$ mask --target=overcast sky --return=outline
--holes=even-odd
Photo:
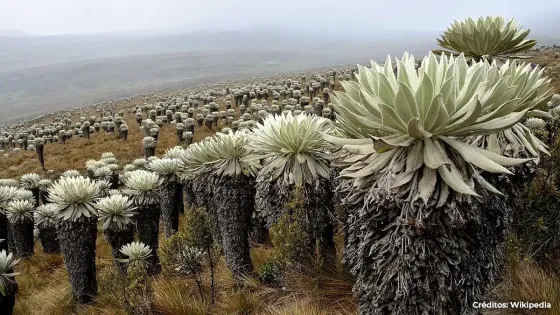
[[[301,27],[327,30],[332,28],[357,32],[373,28],[402,29],[443,30],[454,19],[460,19],[467,16],[494,15],[503,15],[507,17],[515,17],[528,27],[533,29],[534,25],[527,25],[527,21],[533,21],[536,14],[547,12],[558,6],[558,0],[530,0],[530,11],[526,0],[482,0],[460,1],[438,0],[335,0],[279,0],[275,1],[263,0],[68,0],[3,0],[0,9],[0,30],[16,30],[41,35],[114,32],[119,31],[141,31],[145,30],[171,32],[236,29],[260,27],[283,27],[296,28]]]

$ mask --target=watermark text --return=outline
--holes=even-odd
[[[548,309],[552,308],[551,303],[545,301],[539,302],[520,301],[508,302],[496,302],[492,301],[484,302],[480,302],[476,301],[478,302],[473,302],[472,306],[476,309]]]

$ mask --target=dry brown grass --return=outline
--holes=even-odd
[[[351,314],[349,313],[340,313],[331,311],[323,308],[310,298],[306,298],[302,299],[297,297],[292,297],[291,299],[287,299],[286,303],[282,305],[273,305],[267,306],[262,314],[271,315],[336,315]]]
[[[553,54],[560,52],[557,48],[556,50],[536,53],[533,57],[527,60],[527,62],[537,63],[542,65],[546,65],[544,74],[551,78],[551,84],[554,90],[554,93],[560,93],[560,59],[556,59]]]
[[[154,307],[157,313],[164,315],[203,315],[207,314],[209,310],[209,306],[202,302],[197,293],[195,284],[183,278],[165,277],[154,281],[153,286],[155,293]]]
[[[10,157],[0,157],[0,178],[18,178],[22,175],[31,172],[40,174],[45,177],[53,177],[67,170],[74,169],[82,171],[85,167],[85,162],[90,159],[98,159],[103,152],[112,152],[122,164],[144,155],[141,141],[144,137],[137,124],[134,115],[127,112],[129,108],[140,101],[130,103],[126,102],[117,103],[116,110],[125,109],[124,118],[129,127],[129,133],[127,142],[118,139],[118,133],[110,134],[103,132],[92,134],[91,139],[84,139],[75,136],[64,145],[55,143],[45,145],[44,155],[45,159],[45,169],[54,171],[53,175],[49,176],[43,172],[34,151],[23,151],[15,154],[10,152]],[[161,156],[168,149],[179,144],[173,125],[165,124],[160,130],[156,155]],[[214,134],[216,130],[209,130],[205,126],[195,127],[194,141],[199,141]],[[73,114],[73,122],[79,121],[79,114]],[[99,116],[93,111],[83,113],[87,118],[90,114]],[[218,129],[223,127],[220,123]],[[45,119],[45,123],[49,120]]]
[[[530,314],[537,314],[547,315],[560,314],[560,276],[554,272],[546,271],[530,260],[523,260],[516,263],[509,263],[504,274],[504,278],[502,282],[498,284],[490,295],[493,301],[509,302],[511,301],[550,302],[552,305],[552,309],[532,310]],[[491,315],[514,314],[529,314],[526,310],[517,310],[509,309],[507,310],[496,310],[488,311],[487,314]]]

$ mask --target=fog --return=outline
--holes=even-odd
[[[368,34],[373,28],[431,30],[442,30],[454,19],[460,19],[467,16],[496,15],[513,16],[533,28],[540,28],[538,17],[541,13],[549,13],[551,17],[558,14],[560,10],[556,0],[542,0],[534,1],[508,0],[493,1],[485,0],[457,1],[426,0],[420,1],[412,0],[390,1],[352,0],[341,1],[293,0],[274,1],[260,0],[241,0],[237,1],[223,0],[161,0],[157,1],[147,0],[22,0],[18,1],[4,1],[0,15],[0,30],[16,30],[38,35],[101,33],[133,31],[168,32],[186,32],[204,30],[237,30],[261,28],[292,29],[302,29],[341,33]]]

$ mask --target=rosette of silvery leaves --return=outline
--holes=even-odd
[[[118,192],[110,194],[106,197],[98,200],[96,206],[99,215],[99,219],[103,224],[103,228],[106,229],[112,228],[115,230],[124,230],[126,226],[132,223],[132,218],[136,213],[136,207],[133,206],[133,202],[129,197],[121,195]]]
[[[86,161],[85,166],[88,171],[92,171],[93,172],[99,167],[103,166],[103,163],[96,160],[90,159]]]
[[[336,126],[342,137],[325,136],[327,140],[348,153],[339,165],[344,168],[340,174],[342,178],[351,183],[352,187],[346,199],[350,204],[372,199],[382,193],[389,193],[413,207],[417,199],[426,204],[435,198],[435,202],[445,202],[451,191],[462,194],[478,196],[476,184],[493,193],[501,193],[480,175],[480,170],[496,173],[512,174],[505,166],[516,165],[530,160],[505,157],[497,153],[470,145],[460,140],[466,137],[496,134],[516,125],[537,105],[538,91],[520,99],[504,97],[504,93],[517,90],[519,80],[526,81],[537,76],[527,67],[513,63],[501,70],[487,62],[478,62],[469,67],[463,55],[457,57],[442,55],[439,61],[432,52],[424,59],[420,68],[416,72],[414,58],[406,52],[401,60],[396,59],[397,72],[394,71],[389,57],[383,66],[373,62],[371,68],[358,66],[357,82],[349,81],[342,82],[345,92],[334,92],[332,99],[337,115]],[[517,80],[511,80],[507,67],[513,67]]]
[[[17,180],[13,179],[0,179],[0,187],[17,187],[18,185],[18,184]]]
[[[551,98],[549,102],[547,103],[549,115],[550,113],[555,121],[556,120],[560,119],[560,94],[554,94]]]
[[[25,189],[35,189],[39,188],[39,183],[41,179],[40,175],[39,175],[35,173],[29,173],[21,176],[20,181],[21,186]]]
[[[514,62],[507,61],[498,69],[500,78],[492,88],[493,90],[486,93],[487,96],[491,92],[508,101],[503,104],[491,99],[483,99],[485,105],[482,109],[482,114],[487,115],[498,108],[494,107],[498,104],[505,110],[509,107],[518,111],[527,110],[524,121],[520,121],[508,128],[496,133],[472,137],[467,140],[469,143],[497,154],[513,157],[532,157],[537,164],[541,154],[549,154],[547,145],[540,140],[533,132],[545,126],[543,119],[552,119],[553,115],[540,109],[546,109],[546,105],[551,96],[550,78],[542,77],[543,71],[537,67],[533,69],[530,64],[518,64]]]
[[[52,185],[52,181],[48,179],[41,179],[39,182],[39,187],[42,192],[46,192],[51,185]]]
[[[142,266],[146,264],[148,259],[152,254],[152,251],[149,246],[141,242],[133,242],[122,246],[119,251],[128,258],[117,259],[118,261],[127,265],[128,266]]]
[[[554,108],[558,106],[560,106],[560,94],[554,94],[551,98],[547,104],[548,108],[550,109]]]
[[[174,147],[169,149],[165,151],[164,156],[166,158],[175,159],[179,159],[184,150],[181,146],[176,146]]]
[[[132,164],[133,165],[138,169],[144,169],[148,161],[144,158],[138,158],[133,161]]]
[[[28,190],[24,189],[19,189],[17,192],[15,198],[14,196],[14,200],[26,200],[30,202],[31,204],[35,205],[36,201],[34,196],[32,192]]]
[[[461,53],[465,53],[467,58],[472,58],[476,61],[480,60],[495,61],[501,62],[513,58],[529,58],[518,54],[533,48],[537,44],[536,40],[525,39],[530,34],[530,30],[524,30],[513,18],[506,22],[504,18],[500,16],[488,16],[475,19],[468,17],[461,21],[454,21],[450,27],[444,32],[441,39],[437,40],[440,46],[450,51],[445,51],[441,50],[436,52],[447,54],[453,53],[457,55]]]
[[[58,210],[55,204],[50,203],[48,204],[44,204],[36,208],[33,214],[34,218],[34,223],[40,228],[52,228],[56,227]]]
[[[328,144],[322,136],[330,132],[330,121],[321,117],[313,115],[300,115],[296,116],[289,112],[284,114],[269,116],[250,133],[246,136],[250,139],[244,147],[253,155],[252,159],[260,159],[266,161],[259,173],[259,179],[269,177],[271,181],[281,180],[287,185],[293,185],[300,186],[306,183],[313,184],[322,178],[329,179],[330,175],[329,161],[334,157],[324,149]]]
[[[546,122],[543,120],[544,119],[531,117],[526,120],[522,123],[530,130],[533,130],[540,129],[544,128],[546,126]]]
[[[100,196],[98,197],[105,197],[109,195],[109,191],[111,190],[112,183],[108,180],[100,179],[98,179],[94,181],[96,181],[98,185],[100,193]]]
[[[225,177],[243,175],[254,177],[258,174],[260,167],[258,160],[250,158],[250,152],[246,147],[250,141],[249,137],[250,132],[245,130],[226,134],[218,132],[212,140],[205,143],[206,157],[208,161],[206,163],[210,168],[214,174],[221,177]]]
[[[61,174],[61,179],[62,177],[66,177],[75,178],[82,177],[82,176],[79,171],[75,170],[67,170]]]
[[[156,140],[152,137],[151,136],[147,136],[142,139],[142,143],[144,148],[155,148],[157,144]]]
[[[13,186],[0,186],[0,211],[5,211],[6,209],[7,204],[13,200],[20,199],[17,197],[19,197],[21,193],[21,189],[17,187]]]
[[[12,253],[8,253],[4,250],[0,250],[0,294],[5,297],[9,282],[13,282],[13,278],[20,273],[13,272],[14,267],[18,264],[19,260],[20,259],[16,259]]]
[[[107,181],[109,181],[113,175],[113,171],[107,166],[102,166],[100,167],[95,169],[94,173],[94,177],[98,180]]]
[[[181,166],[179,170],[178,174],[181,180],[192,180],[198,175],[202,174],[207,170],[209,170],[209,164],[206,164],[209,162],[208,151],[205,147],[205,144],[209,142],[212,138],[197,142],[196,142],[188,146],[178,157],[181,162]]]
[[[164,182],[175,182],[177,179],[177,173],[180,169],[181,163],[180,159],[173,158],[169,158],[163,157],[165,158],[157,158],[152,160],[146,165],[146,169],[155,173],[159,175]]]
[[[94,205],[97,198],[100,197],[101,192],[99,183],[93,180],[79,176],[80,177],[65,176],[56,181],[48,190],[49,197],[47,198],[55,205],[57,212],[57,217],[65,220],[76,221],[84,217],[88,218],[96,215],[96,210]]]
[[[124,165],[123,170],[124,172],[128,172],[138,169],[132,164],[126,164],[127,165]]]
[[[135,205],[139,206],[151,204],[157,204],[159,201],[157,190],[161,185],[162,181],[156,173],[144,170],[134,170],[136,171],[126,172],[126,176],[122,179],[126,187],[122,191],[124,195],[131,197]]]
[[[23,222],[27,220],[32,221],[33,217],[34,203],[28,200],[24,199],[17,199],[9,202],[6,206],[6,216],[8,220],[12,223]]]

